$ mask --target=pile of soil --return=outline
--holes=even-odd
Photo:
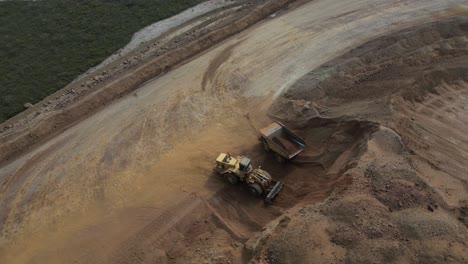
[[[253,250],[252,257],[254,263],[310,263],[319,261],[325,263],[400,263],[416,262],[439,263],[466,263],[468,259],[467,245],[468,235],[466,214],[468,203],[468,165],[466,161],[468,149],[467,123],[468,73],[468,17],[465,16],[419,26],[376,39],[354,49],[308,74],[294,85],[271,109],[272,114],[298,126],[304,126],[311,122],[320,123],[335,121],[371,122],[380,126],[366,141],[366,149],[355,163],[342,175],[349,180],[339,187],[331,197],[321,204],[302,207],[289,215],[288,223],[276,229],[264,243]]]

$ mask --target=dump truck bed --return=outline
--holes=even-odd
[[[260,130],[261,137],[265,139],[271,150],[275,152],[288,159],[290,159],[294,157],[303,150],[305,146],[305,142],[282,124],[279,122],[275,122]]]

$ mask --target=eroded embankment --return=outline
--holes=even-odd
[[[216,29],[176,49],[163,54],[155,58],[122,76],[117,79],[107,81],[108,84],[103,87],[92,92],[88,92],[74,98],[72,102],[66,105],[62,105],[58,104],[54,111],[47,112],[40,120],[22,127],[15,130],[15,133],[5,133],[0,140],[0,162],[5,162],[10,160],[14,157],[23,153],[29,148],[38,143],[57,134],[78,121],[83,119],[94,113],[111,102],[136,89],[146,82],[169,71],[179,64],[233,35],[242,31],[291,3],[295,0],[276,0],[267,2],[258,6],[240,18],[229,23],[225,26]]]
[[[318,117],[344,121],[351,120],[372,121],[381,125],[380,130],[372,135],[364,155],[344,175],[350,184],[341,188],[327,201],[317,206],[308,206],[291,215],[274,231],[266,242],[254,249],[255,261],[274,263],[309,263],[321,258],[325,262],[341,262],[357,263],[448,262],[465,263],[468,259],[467,246],[468,236],[466,215],[468,199],[468,137],[466,133],[468,124],[468,16],[423,25],[373,40],[320,67],[302,78],[271,109],[272,114],[285,120],[303,126]]]

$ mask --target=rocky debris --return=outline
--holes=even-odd
[[[276,116],[284,120],[294,120],[296,121],[300,119],[308,120],[315,117],[321,117],[324,110],[318,103],[312,101],[301,99],[289,99],[279,98],[277,103],[273,107],[271,112]]]
[[[462,206],[462,207],[457,209],[456,212],[458,215],[458,220],[462,223],[467,227],[468,227],[468,207],[466,206]],[[468,201],[465,201],[465,203],[468,202]]]
[[[4,126],[1,131],[4,132],[2,131],[6,131],[14,127],[11,125],[6,125],[8,126]]]
[[[304,223],[313,223],[309,230],[317,230],[316,221],[312,220],[311,216],[321,215],[327,217],[327,225],[326,229],[329,239],[324,241],[314,238],[306,243],[302,243],[294,247],[289,246],[295,241],[294,236],[283,239],[274,239],[266,243],[264,251],[269,252],[267,260],[273,263],[303,263],[307,261],[294,261],[298,255],[307,259],[317,259],[309,253],[312,249],[326,245],[330,241],[335,245],[346,250],[345,258],[341,260],[347,263],[391,263],[412,262],[445,263],[441,258],[446,255],[445,262],[461,260],[466,254],[458,250],[466,248],[467,234],[462,220],[467,211],[454,212],[459,219],[452,217],[452,212],[445,211],[447,205],[434,189],[424,181],[424,175],[414,167],[413,156],[396,132],[390,129],[381,129],[372,135],[372,139],[367,144],[367,149],[365,155],[355,158],[360,161],[345,173],[352,178],[352,183],[345,188],[339,189],[324,203],[303,208],[297,216],[306,219]],[[282,238],[288,233],[308,234],[300,226],[290,225],[286,232],[277,235]],[[290,105],[300,110],[306,104],[307,100],[289,100]],[[261,258],[258,253],[253,259]],[[306,211],[315,211],[312,215]]]
[[[261,233],[257,236],[250,238],[246,243],[245,241],[244,247],[247,251],[248,254],[252,256],[256,253],[257,247],[263,243],[265,243],[265,240],[269,238],[282,223],[289,222],[289,217],[284,217],[280,220],[271,222],[270,224],[263,228]]]
[[[94,81],[93,80],[89,80],[87,81],[80,86],[84,87],[85,86],[89,88],[94,84]]]

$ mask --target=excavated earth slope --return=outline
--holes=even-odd
[[[189,62],[141,86],[133,93],[118,100],[0,168],[0,263],[246,263],[338,263],[467,262],[467,136],[463,133],[467,125],[467,9],[465,0],[397,0],[316,0],[294,5],[288,10],[232,37]],[[219,151],[250,156],[255,166],[261,165],[276,179],[284,181],[285,186],[271,207],[251,197],[243,185],[230,186],[212,174],[213,162]],[[272,119],[280,119],[306,140],[307,150],[288,164],[276,164],[271,154],[265,154],[257,140],[257,129],[269,124]]]
[[[264,246],[256,248],[258,258],[270,263],[310,263],[323,258],[331,262],[342,261],[349,263],[448,263],[466,263],[468,259],[467,243],[468,239],[468,136],[464,132],[468,127],[468,16],[423,25],[379,38],[356,48],[304,76],[272,107],[274,114],[302,127],[314,126],[318,130],[323,129],[322,125],[317,126],[318,120],[351,120],[372,121],[380,124],[380,130],[373,134],[363,155],[344,176],[351,182],[323,204],[303,208],[282,220],[285,224],[278,228]],[[305,103],[315,106],[314,110],[296,107]],[[299,240],[297,234],[305,234],[305,240]]]

